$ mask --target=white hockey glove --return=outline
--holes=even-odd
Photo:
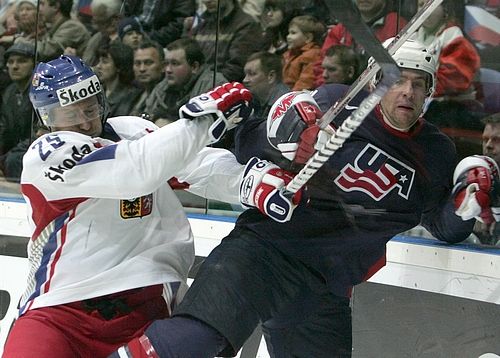
[[[297,164],[302,165],[306,163],[310,157],[326,143],[335,132],[335,128],[328,126],[326,130],[321,130],[316,121],[322,117],[322,113],[318,105],[310,93],[306,91],[298,91],[288,93],[280,97],[274,104],[271,109],[267,118],[267,135],[269,143],[276,149],[278,149],[285,158]]]
[[[215,119],[214,123],[210,126],[209,131],[212,143],[216,142],[221,139],[225,132],[233,128],[239,123],[245,120],[251,115],[252,111],[250,104],[252,96],[250,92],[240,83],[236,82],[232,82],[220,86],[206,93],[200,95],[191,99],[179,109],[179,117],[182,118],[192,119],[205,116],[209,116]]]
[[[301,199],[302,194],[302,190],[298,191],[290,199],[284,196],[282,190],[293,178],[293,174],[283,170],[273,163],[253,157],[247,162],[244,172],[243,178],[240,185],[240,201],[244,207],[255,207],[263,213],[278,222],[286,222],[290,220],[294,211]]]
[[[500,221],[500,186],[499,169],[494,160],[486,156],[476,155],[464,158],[460,161],[455,169],[453,178],[454,186],[452,193],[454,197],[455,213],[464,220],[468,220],[474,218],[488,225],[496,221]]]

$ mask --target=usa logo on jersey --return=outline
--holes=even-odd
[[[365,193],[377,201],[379,201],[392,191],[397,190],[399,196],[408,199],[411,190],[415,175],[415,170],[371,144],[367,144],[361,152],[355,159],[353,165],[347,164],[341,171],[335,182],[341,189],[347,192],[358,191]]]

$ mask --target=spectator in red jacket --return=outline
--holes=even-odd
[[[463,11],[464,2],[455,0],[444,0],[425,21],[417,32],[417,39],[428,48],[439,52],[439,65],[436,75],[437,82],[435,94],[426,114],[426,119],[442,127],[450,127],[472,129],[478,129],[482,127],[479,121],[483,116],[481,103],[476,100],[476,90],[474,86],[475,79],[480,67],[480,58],[477,51],[473,45],[463,34],[460,24],[460,15]],[[419,8],[425,6],[426,0],[418,0]]]
[[[480,59],[476,50],[470,41],[465,38],[457,18],[455,15],[456,0],[445,0],[442,4],[438,6],[422,25],[417,33],[417,39],[429,48],[434,48],[440,52],[439,59],[440,64],[437,73],[437,85],[434,97],[439,97],[447,95],[463,95],[472,91],[472,84],[474,77],[480,66]],[[426,0],[418,0],[419,9],[425,5]],[[463,0],[461,5],[463,8]]]
[[[403,17],[399,17],[399,23],[397,12],[391,10],[389,6],[390,1],[386,0],[355,0],[363,21],[371,27],[376,37],[382,42],[391,37],[394,37],[407,22]],[[315,85],[319,87],[323,82],[321,64],[327,49],[334,45],[344,45],[352,47],[359,50],[363,54],[363,50],[358,47],[355,41],[342,22],[330,28],[321,48],[321,57],[316,61],[314,70],[315,78]]]

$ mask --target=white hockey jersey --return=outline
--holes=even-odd
[[[209,140],[208,131],[209,121],[188,121],[183,119],[159,129],[154,124],[136,117],[116,117],[108,120],[107,128],[121,139],[117,142],[101,138],[94,138],[74,132],[54,132],[41,137],[33,143],[24,158],[21,182],[22,192],[30,208],[29,219],[33,232],[28,247],[30,269],[27,288],[21,300],[20,314],[35,308],[73,302],[139,287],[176,281],[185,282],[194,258],[193,236],[181,204],[166,181],[174,176],[190,185],[190,191],[203,196],[228,202],[238,202],[238,185],[243,168],[229,151],[205,147]]]

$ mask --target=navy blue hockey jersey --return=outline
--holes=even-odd
[[[456,215],[449,197],[456,158],[456,152],[453,143],[433,125],[421,118],[410,132],[405,133],[394,130],[385,124],[379,111],[375,109],[345,143],[311,179],[307,184],[305,195],[309,200],[308,205],[301,205],[296,209],[290,222],[279,224],[261,214],[255,209],[244,211],[237,221],[236,226],[248,228],[286,253],[299,259],[319,272],[329,284],[333,293],[342,296],[348,296],[352,286],[365,280],[384,265],[386,244],[394,235],[410,229],[421,223],[438,239],[453,243],[465,239],[471,232],[474,220],[464,222]],[[248,122],[239,128],[236,137],[236,155],[242,164],[253,156],[278,162],[280,154],[269,145],[266,136],[266,120]],[[341,85],[326,85],[319,88],[314,97],[324,112],[345,94],[348,87]],[[367,94],[359,93],[336,119],[337,126],[345,119]]]

